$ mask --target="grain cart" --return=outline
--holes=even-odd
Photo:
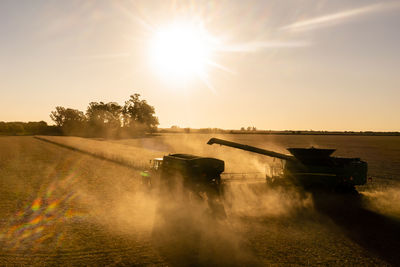
[[[364,185],[367,180],[367,163],[357,158],[332,157],[331,155],[336,149],[302,148],[287,148],[291,155],[279,153],[251,146],[215,138],[211,138],[207,144],[218,144],[235,148],[283,160],[284,162],[281,178],[294,184],[302,186],[305,190],[321,189],[325,189],[343,192],[354,191],[356,185]],[[267,180],[271,178],[267,176]]]

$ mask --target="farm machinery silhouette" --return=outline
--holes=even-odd
[[[211,138],[207,144],[218,144],[243,150],[279,159],[284,162],[281,171],[265,178],[271,185],[282,185],[293,184],[302,188],[307,191],[322,190],[338,192],[355,192],[355,185],[364,185],[367,180],[367,163],[357,158],[332,157],[331,155],[336,149],[302,148],[287,148],[291,155],[284,154],[255,147],[216,138]],[[146,186],[158,187],[164,195],[174,199],[180,194],[185,196],[183,201],[189,201],[193,198],[207,202],[212,213],[226,215],[221,199],[221,192],[222,188],[221,175],[224,171],[224,161],[219,159],[185,154],[171,154],[160,158],[152,159],[150,171],[142,172],[143,182]]]
[[[283,170],[278,175],[274,175],[267,177],[267,181],[274,183],[284,183],[289,182],[302,187],[306,190],[324,189],[325,190],[340,192],[349,192],[354,191],[356,185],[364,185],[367,180],[367,171],[368,167],[366,162],[362,161],[358,158],[354,158],[332,157],[331,155],[336,149],[302,148],[290,148],[286,149],[292,154],[289,155],[263,149],[256,147],[233,142],[216,138],[211,138],[207,144],[217,144],[235,148],[267,156],[279,159],[283,161]]]
[[[149,172],[142,173],[142,183],[148,186],[155,186],[159,188],[162,196],[175,200],[180,199],[188,203],[199,200],[207,202],[209,208],[213,215],[220,217],[225,217],[225,211],[220,198],[221,192],[221,174],[224,170],[224,161],[214,158],[197,156],[188,154],[172,154],[151,160],[151,167]]]

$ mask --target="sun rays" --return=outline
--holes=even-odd
[[[189,91],[198,81],[213,92],[217,91],[213,84],[221,72],[235,75],[240,73],[232,58],[238,58],[237,53],[246,54],[276,52],[280,50],[298,49],[304,47],[314,46],[317,42],[313,36],[300,33],[338,24],[360,16],[384,11],[400,7],[397,2],[392,1],[349,8],[336,12],[318,15],[304,19],[298,20],[299,16],[288,16],[287,22],[275,23],[277,19],[274,15],[269,16],[263,11],[249,9],[250,13],[238,21],[233,21],[226,23],[219,18],[221,15],[215,5],[213,9],[199,2],[183,3],[166,1],[159,6],[159,10],[150,13],[147,5],[139,2],[133,5],[113,4],[119,12],[131,23],[138,26],[136,34],[123,34],[126,38],[133,42],[131,51],[119,51],[89,56],[88,58],[94,60],[130,60],[142,65],[136,69],[144,70],[140,74],[148,71],[148,75],[165,85],[166,88],[177,88]],[[124,77],[132,74],[127,73]],[[259,14],[263,14],[262,19]],[[242,31],[246,28],[247,32]]]

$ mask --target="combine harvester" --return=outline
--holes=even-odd
[[[365,184],[367,180],[367,163],[357,158],[331,157],[335,149],[302,148],[287,148],[291,155],[283,154],[251,146],[211,137],[207,144],[217,144],[235,148],[259,154],[282,160],[281,171],[273,171],[271,176],[266,176],[266,181],[272,185],[284,185],[293,184],[309,191],[315,192],[320,190],[338,192],[356,192],[355,186]],[[179,195],[183,196],[183,201],[188,203],[199,200],[206,202],[211,212],[218,217],[226,217],[225,210],[221,198],[222,183],[221,176],[224,171],[224,161],[219,159],[185,154],[172,154],[151,160],[151,166],[149,171],[142,172],[142,183],[146,186],[159,188],[161,193],[168,196],[175,201]],[[231,179],[223,179],[227,182]]]
[[[306,190],[312,191],[318,189],[339,192],[354,192],[357,185],[362,185],[366,184],[367,178],[367,163],[357,158],[352,158],[332,157],[331,155],[336,149],[302,148],[287,148],[291,155],[283,154],[251,146],[215,138],[211,138],[207,144],[217,144],[235,148],[279,159],[283,161],[282,165],[283,169],[278,176],[273,175],[267,178],[267,182],[274,184],[285,184],[288,182],[300,186]]]
[[[217,217],[226,217],[225,210],[220,198],[221,192],[221,174],[224,170],[224,161],[214,158],[197,156],[188,154],[172,154],[151,160],[151,164],[150,171],[142,172],[142,183],[148,186],[160,188],[162,194],[175,201],[182,197],[184,202],[201,201],[207,202],[210,211]]]

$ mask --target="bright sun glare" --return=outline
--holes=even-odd
[[[156,32],[151,44],[151,55],[153,66],[159,71],[161,75],[175,81],[186,81],[197,77],[203,79],[206,75],[206,71],[207,65],[211,62],[212,50],[211,42],[212,38],[208,35],[204,28],[187,23],[175,23]]]

